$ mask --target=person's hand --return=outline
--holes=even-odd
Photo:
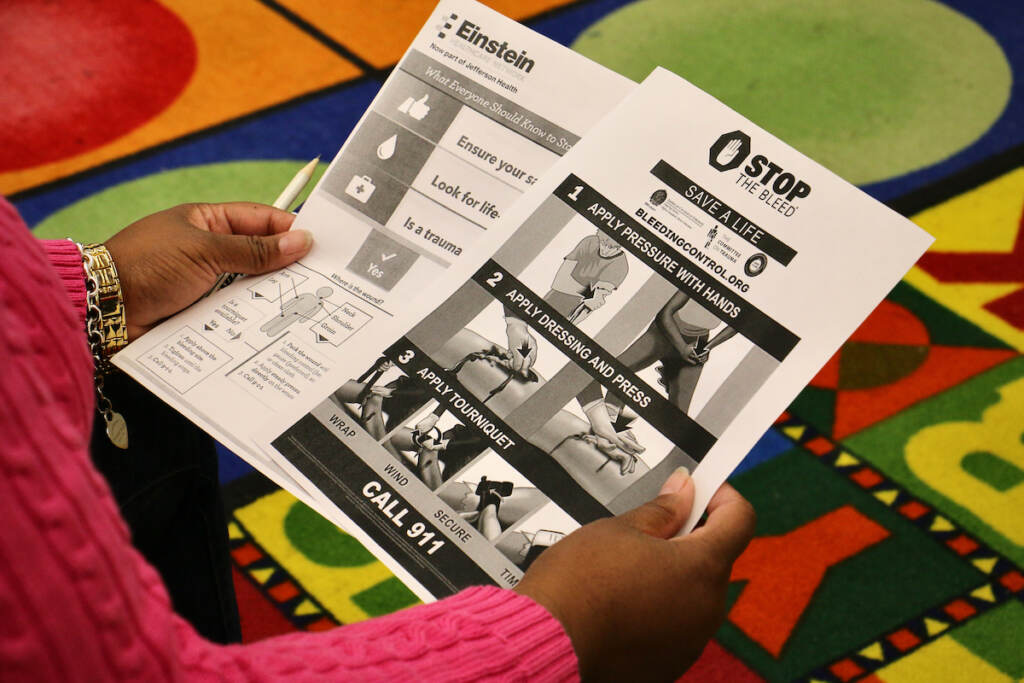
[[[526,323],[520,319],[508,317],[506,321],[506,331],[508,344],[509,366],[512,371],[522,376],[527,376],[537,357],[537,342],[530,332]]]
[[[294,218],[291,213],[255,203],[225,203],[221,204],[185,204],[150,215],[128,226],[106,241],[105,245],[113,258],[122,286],[129,340],[135,339],[160,321],[192,304],[210,289],[220,274],[231,272],[257,274],[279,269],[306,255],[312,246],[312,236],[306,231],[288,232]]]
[[[440,416],[431,412],[418,422],[415,426],[415,431],[421,434],[425,434],[431,430],[436,425],[440,418]]]
[[[601,281],[597,283],[593,286],[593,293],[591,297],[583,301],[584,305],[592,311],[594,311],[603,306],[606,302],[606,297],[614,291],[615,287],[609,283]]]
[[[646,449],[633,438],[624,438],[617,433],[611,421],[606,404],[602,401],[596,401],[583,409],[588,419],[593,434],[628,455],[643,453]]]
[[[692,365],[699,365],[705,363],[708,357],[708,350],[698,353],[695,344],[688,345],[688,352],[683,356],[685,361]]]
[[[667,480],[658,498],[620,516],[599,520],[580,528],[539,555],[515,589],[542,605],[564,626],[577,655],[583,680],[674,680],[695,661],[726,615],[726,593],[732,564],[751,540],[756,520],[751,505],[727,484],[722,486],[711,499],[705,524],[684,537],[673,538],[688,517],[694,494],[693,484],[686,472],[678,470]]]

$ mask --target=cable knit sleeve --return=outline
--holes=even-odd
[[[438,681],[568,681],[577,679],[575,656],[561,626],[541,607],[528,598],[496,587],[478,587],[465,590],[451,598],[320,634],[291,634],[244,646],[219,647],[203,643],[190,651],[190,671],[197,680],[240,680],[252,678],[253,671],[270,680],[307,681],[338,680],[382,681],[399,680]]]
[[[40,240],[39,244],[42,248],[69,300],[84,333],[86,309],[86,290],[84,278],[85,274],[82,262],[82,257],[76,245],[69,240]]]
[[[565,680],[577,677],[572,645],[558,622],[529,598],[493,587],[471,588],[449,599],[323,633],[297,633],[246,645],[220,646],[204,640],[174,612],[157,574],[134,550],[105,482],[91,465],[87,453],[92,410],[91,361],[82,331],[82,305],[75,306],[76,254],[60,243],[41,243],[33,238],[7,203],[0,200],[0,338],[6,365],[0,376],[0,626],[0,668],[4,679],[23,681],[266,681],[415,679],[420,680]]]

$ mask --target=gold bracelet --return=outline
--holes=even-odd
[[[102,338],[102,353],[104,360],[108,359],[127,344],[127,332],[123,294],[115,265],[107,249],[102,244],[88,244],[81,246],[84,267],[86,273],[87,293],[95,292],[95,299],[90,296],[89,301],[90,305],[95,304],[99,311],[99,327]]]
[[[123,295],[115,266],[109,253],[104,246],[97,244],[84,245],[75,243],[82,255],[86,289],[86,335],[94,363],[94,383],[97,410],[104,419],[108,438],[116,446],[125,450],[128,446],[127,424],[123,416],[114,410],[110,401],[104,394],[104,377],[112,368],[108,358],[126,345],[127,339]]]

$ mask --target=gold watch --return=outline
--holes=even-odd
[[[107,249],[102,244],[88,244],[81,247],[85,269],[88,277],[95,283],[96,289],[95,299],[90,299],[90,303],[94,302],[99,310],[99,324],[102,337],[102,351],[104,358],[109,358],[127,344],[127,330],[123,294],[115,265]]]

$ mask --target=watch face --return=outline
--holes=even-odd
[[[744,271],[748,276],[753,277],[759,275],[765,268],[767,264],[767,257],[763,254],[759,253],[750,257],[746,262],[744,266]]]

